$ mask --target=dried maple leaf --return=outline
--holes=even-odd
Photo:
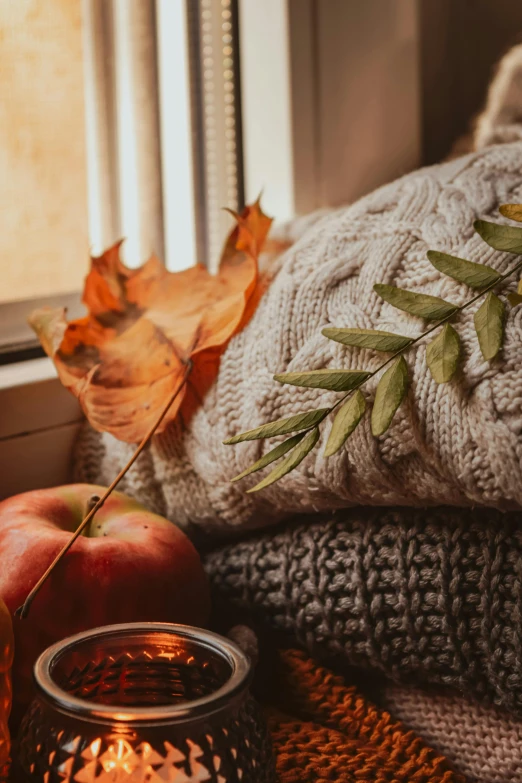
[[[119,258],[120,242],[92,261],[84,288],[83,301],[89,311],[86,317],[67,323],[65,310],[45,308],[34,312],[29,320],[47,354],[53,359],[61,381],[78,398],[91,425],[98,430],[110,432],[119,439],[131,443],[139,442],[153,426],[172,394],[184,383],[188,363],[192,366],[187,382],[156,432],[162,431],[180,413],[186,420],[216,377],[220,358],[230,338],[242,328],[255,309],[262,289],[257,262],[272,221],[262,211],[258,201],[235,217],[237,224],[226,241],[217,275],[212,276],[201,264],[181,272],[171,273],[153,256],[140,269],[127,269]]]

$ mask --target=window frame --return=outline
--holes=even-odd
[[[35,334],[28,322],[28,317],[34,310],[45,307],[65,307],[70,318],[75,318],[83,316],[85,311],[81,303],[81,295],[79,291],[63,294],[38,297],[10,302],[0,303],[0,366],[41,358],[45,355]]]

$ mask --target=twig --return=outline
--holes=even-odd
[[[422,340],[451,319],[456,315],[468,308],[490,291],[508,278],[522,268],[522,259],[519,259],[515,265],[484,288],[462,305],[446,302],[453,306],[452,310],[443,318],[438,321],[416,337],[412,338],[398,350],[393,353],[373,371],[367,373],[363,379],[353,386],[330,407],[322,409],[324,413],[318,423],[310,425],[298,431],[302,437],[314,430],[318,430],[321,423],[351,396],[367,382],[392,362],[399,356],[401,356]],[[233,482],[243,477],[244,478],[252,472],[261,468],[255,463],[251,468],[232,479]],[[241,441],[243,435],[252,435],[252,432],[246,432],[224,443],[236,443]],[[267,485],[264,480],[248,491],[253,492]],[[282,473],[277,479],[274,474],[277,469],[270,474],[273,482],[278,480],[287,473]],[[272,457],[271,462],[277,458],[274,454],[275,449],[268,453]],[[263,436],[260,432],[256,435],[261,439],[269,438],[271,435]],[[294,468],[286,466],[288,472]],[[278,379],[283,385],[286,381]],[[260,426],[259,431],[265,428]],[[311,450],[312,446],[305,453]],[[295,448],[291,455],[295,452]]]
[[[95,501],[93,505],[89,502],[90,509],[81,523],[67,543],[58,554],[42,576],[34,586],[22,605],[15,611],[15,615],[23,619],[28,616],[32,602],[49,576],[87,526],[104,503],[147,445],[181,391],[185,386],[192,367],[190,359],[187,363],[182,383],[171,396],[157,420],[142,440],[131,457],[102,496]]]
[[[412,340],[406,345],[393,354],[352,389],[335,403],[329,410],[328,416],[350,395],[394,360],[398,356],[405,353],[421,340],[446,322],[453,318],[457,314],[468,308],[492,289],[501,283],[517,271],[522,267],[522,260],[519,260],[517,264],[504,274],[462,305],[455,305],[455,310]]]
[[[397,357],[405,353],[422,339],[434,331],[457,314],[468,308],[492,289],[501,283],[521,268],[522,268],[522,260],[518,260],[517,264],[461,306],[455,304],[455,309],[448,315],[419,335],[411,340],[408,344],[394,353],[389,357],[378,367],[352,388],[344,395],[337,400],[335,404],[330,407],[324,418],[325,419],[345,401],[346,399],[389,364]],[[305,433],[320,425],[313,425],[301,431]]]

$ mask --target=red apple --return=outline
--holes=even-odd
[[[6,779],[8,765],[10,753],[10,740],[8,726],[8,722],[11,706],[11,670],[14,644],[11,617],[4,602],[0,598],[0,780]]]
[[[95,516],[89,528],[80,536],[37,594],[27,619],[14,618],[15,656],[13,671],[14,700],[19,707],[30,699],[32,667],[38,655],[49,645],[65,637],[96,626],[130,621],[163,621],[202,625],[207,620],[209,611],[209,588],[198,554],[190,541],[178,527],[122,494],[114,492]],[[0,596],[12,614],[23,603],[29,592],[82,521],[91,496],[103,494],[103,487],[78,484],[20,494],[0,503]]]

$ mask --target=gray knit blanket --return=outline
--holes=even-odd
[[[237,543],[224,545],[208,554],[205,560],[215,599],[233,616],[234,607],[268,627],[297,640],[315,656],[383,672],[394,681],[411,685],[446,685],[522,716],[522,516],[517,513],[503,514],[493,510],[469,511],[444,508],[429,510],[403,509],[375,509],[340,511],[323,518],[304,519],[278,532],[257,533]]]
[[[504,351],[493,363],[484,362],[473,328],[473,308],[456,319],[464,357],[459,375],[450,383],[437,385],[426,367],[426,346],[420,343],[407,353],[411,381],[407,400],[402,404],[389,430],[377,440],[371,436],[367,417],[338,454],[325,460],[321,455],[332,422],[323,424],[320,444],[291,474],[262,492],[249,496],[245,490],[259,479],[254,475],[235,485],[229,480],[254,462],[276,442],[250,441],[233,447],[222,445],[227,437],[270,421],[334,403],[337,393],[279,385],[271,378],[275,372],[336,367],[372,370],[383,360],[371,352],[334,343],[320,334],[326,326],[374,328],[415,336],[423,330],[423,321],[390,307],[373,292],[373,284],[381,281],[462,304],[471,296],[469,288],[438,273],[425,257],[430,247],[505,270],[513,263],[513,255],[492,251],[472,230],[476,217],[502,221],[497,210],[500,203],[522,200],[522,142],[494,146],[445,164],[419,170],[374,192],[352,206],[295,223],[288,228],[295,242],[279,261],[273,280],[248,326],[232,340],[224,354],[217,379],[185,431],[173,426],[156,440],[121,483],[120,488],[187,529],[194,526],[220,536],[241,528],[266,526],[290,514],[361,505],[454,506],[490,506],[503,509],[522,508],[522,306],[508,313]],[[77,450],[77,479],[108,485],[134,448],[86,428]],[[375,382],[363,387],[370,403],[374,393]]]

